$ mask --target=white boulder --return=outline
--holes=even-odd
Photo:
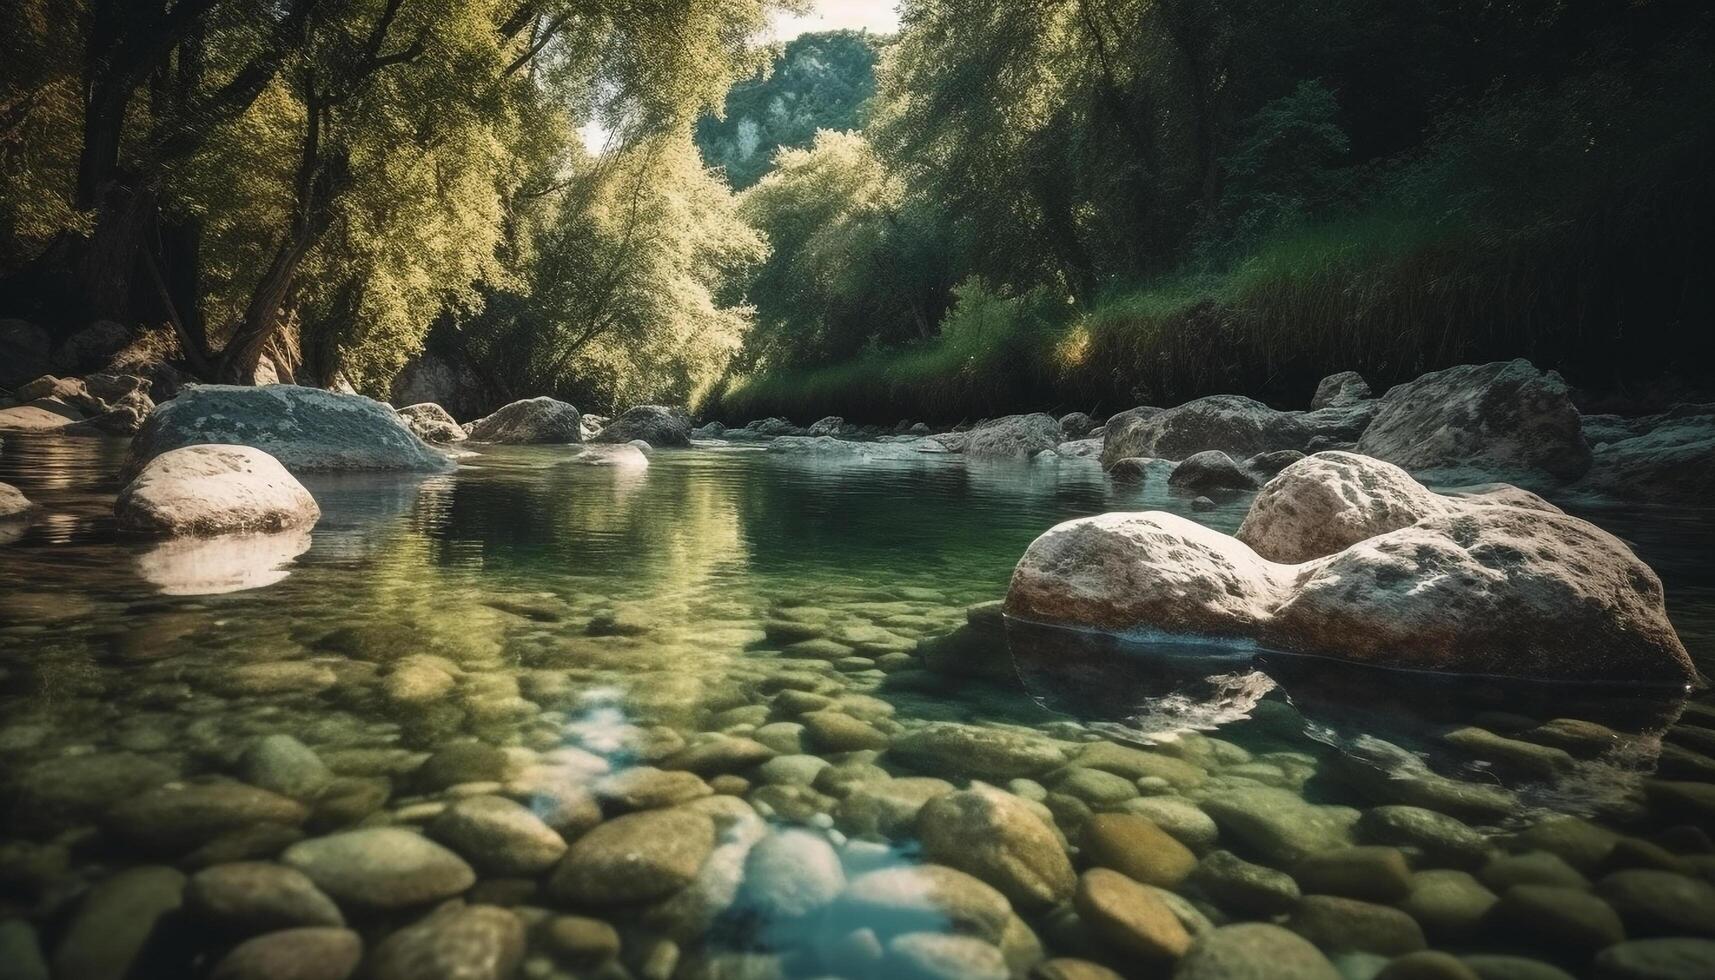
[[[313,525],[321,513],[311,494],[273,457],[253,447],[233,445],[196,445],[173,450],[154,457],[118,495],[114,511],[121,529],[161,536],[210,536],[244,532],[273,532]]]

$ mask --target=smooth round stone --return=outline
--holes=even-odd
[[[1429,937],[1440,942],[1462,943],[1477,938],[1483,930],[1485,919],[1499,898],[1467,872],[1448,869],[1435,869],[1418,872],[1412,876],[1410,892],[1395,904],[1419,923]]]
[[[1462,961],[1476,973],[1480,980],[1574,980],[1571,974],[1554,965],[1522,956],[1481,954],[1462,956]]]
[[[252,938],[236,946],[221,959],[210,976],[212,980],[346,980],[355,974],[362,957],[363,945],[360,936],[352,930],[334,927],[305,927],[272,932]]]
[[[1201,785],[1206,779],[1206,772],[1196,764],[1155,751],[1148,751],[1107,741],[1089,743],[1073,757],[1077,766],[1095,769],[1115,774],[1135,782],[1143,778],[1160,778],[1179,789],[1191,789]]]
[[[1119,804],[1138,796],[1139,791],[1133,780],[1098,769],[1076,766],[1064,770],[1065,774],[1053,785],[1055,790],[1078,798],[1094,807],[1101,807]]]
[[[475,796],[455,802],[431,821],[426,829],[429,836],[456,851],[484,873],[505,876],[533,876],[552,866],[568,850],[565,840],[530,809],[512,800],[496,796]]]
[[[230,668],[218,675],[214,686],[222,693],[230,697],[262,697],[291,694],[313,694],[334,686],[339,678],[328,665],[303,661],[280,661],[282,662],[248,664]]]
[[[999,942],[1008,929],[1012,911],[1005,897],[992,887],[965,873],[939,864],[891,867],[869,872],[854,878],[836,903],[838,911],[886,936],[905,932],[950,930],[976,936],[990,942]]]
[[[1394,908],[1336,896],[1310,895],[1301,900],[1287,926],[1323,949],[1331,951],[1359,951],[1395,956],[1424,949],[1426,944],[1422,929],[1410,916]]]
[[[246,783],[292,798],[302,800],[313,798],[333,779],[333,774],[316,753],[291,735],[277,734],[259,739],[246,750],[239,763],[239,775]]]
[[[1123,980],[1122,975],[1105,966],[1088,960],[1066,957],[1058,957],[1040,962],[1033,967],[1029,976],[1031,980]]]
[[[839,804],[835,813],[836,825],[846,833],[854,835],[874,835],[891,838],[910,830],[914,825],[923,806],[932,799],[953,792],[954,786],[945,780],[929,777],[907,777],[857,783]],[[834,767],[824,771],[817,781],[818,786],[823,785],[823,777],[841,767]]]
[[[1466,869],[1482,866],[1489,850],[1488,842],[1483,835],[1456,818],[1423,808],[1403,805],[1388,805],[1373,808],[1365,812],[1354,827],[1357,837],[1364,842],[1415,848],[1434,864]]]
[[[594,794],[612,810],[623,812],[670,807],[712,794],[713,788],[696,774],[685,771],[668,771],[648,766],[637,766],[609,774],[596,781],[593,787]]]
[[[935,797],[924,805],[916,818],[916,830],[928,860],[967,872],[996,888],[1021,910],[1031,911],[1045,909],[1070,897],[1076,880],[1070,861],[1053,831],[1023,800],[989,786]]]
[[[143,960],[157,924],[181,907],[187,878],[175,869],[153,865],[128,869],[97,883],[84,897],[60,939],[52,960],[54,980],[113,980],[149,972]]]
[[[1581,818],[1565,815],[1558,815],[1545,818],[1513,836],[1510,846],[1519,851],[1544,851],[1557,855],[1582,873],[1593,873],[1606,862],[1620,836],[1614,832],[1595,825]]]
[[[1516,885],[1543,885],[1579,889],[1588,888],[1590,884],[1584,876],[1559,856],[1545,851],[1535,851],[1519,854],[1499,855],[1492,858],[1477,875],[1485,885],[1498,893]]]
[[[1242,923],[1218,928],[1198,938],[1174,970],[1173,980],[1342,980],[1341,975],[1323,953],[1302,937],[1278,926],[1260,923]]]
[[[1597,892],[1618,912],[1631,936],[1697,936],[1715,939],[1715,885],[1673,872],[1643,869],[1616,871],[1602,879]]]
[[[174,769],[158,761],[127,752],[67,756],[49,759],[33,764],[16,775],[12,788],[16,804],[11,808],[13,818],[28,827],[56,831],[62,822],[89,818],[105,810],[114,803],[131,798],[173,779],[177,774]]]
[[[721,737],[687,746],[662,761],[659,766],[664,769],[690,771],[702,776],[742,771],[765,762],[776,754],[774,750],[750,738],[736,737]]]
[[[887,770],[873,763],[853,758],[830,766],[819,772],[813,784],[816,789],[829,795],[841,798],[848,796],[859,785],[869,783],[885,783],[894,778]],[[933,780],[938,783],[946,783],[941,780]],[[922,779],[930,777],[912,777]]]
[[[257,823],[302,824],[309,812],[301,803],[284,796],[234,781],[163,785],[113,805],[102,822],[110,832],[138,846],[158,852],[182,852],[206,842],[222,834]]]
[[[1297,906],[1302,895],[1295,880],[1284,872],[1246,861],[1227,851],[1217,850],[1204,856],[1187,881],[1219,906],[1258,916],[1267,916],[1289,912]]]
[[[540,924],[534,932],[548,953],[556,959],[570,966],[583,967],[598,965],[617,955],[621,947],[621,939],[616,929],[608,923],[599,919],[570,915],[556,915]]]
[[[465,783],[504,781],[509,774],[510,759],[501,748],[477,741],[453,742],[440,748],[424,761],[414,774],[414,784],[426,791],[434,791]]]
[[[574,842],[557,867],[550,882],[550,892],[563,901],[592,906],[642,902],[666,897],[690,884],[715,847],[715,825],[708,815],[682,807],[624,815],[599,825]]]
[[[1601,899],[1584,890],[1548,885],[1516,885],[1504,891],[1490,914],[1491,927],[1497,934],[1541,944],[1544,948],[1574,955],[1578,950],[1588,954],[1626,939],[1624,925],[1615,910]]]
[[[1351,847],[1310,856],[1296,866],[1292,874],[1304,892],[1335,895],[1377,902],[1391,902],[1407,894],[1411,887],[1411,872],[1403,854],[1396,848],[1372,845]]]
[[[897,936],[887,943],[884,970],[910,980],[1006,980],[1011,974],[1003,952],[995,946],[975,938],[936,932],[913,932]]]
[[[763,781],[775,784],[808,786],[813,784],[819,772],[831,764],[818,756],[803,754],[780,755],[759,766],[756,773]]]
[[[1605,949],[1596,958],[1594,972],[1595,980],[1707,980],[1715,975],[1715,941],[1690,938],[1659,938],[1626,941]]]
[[[783,755],[801,754],[805,747],[805,726],[798,722],[778,721],[759,726],[750,737]]]
[[[1473,970],[1454,955],[1438,951],[1420,951],[1398,957],[1388,962],[1375,976],[1375,980],[1482,980]]]
[[[751,849],[745,862],[744,891],[747,901],[769,916],[780,918],[796,918],[809,915],[831,904],[845,886],[846,880],[839,856],[823,836],[805,830],[786,830],[765,837]]]
[[[474,884],[476,876],[470,865],[449,849],[408,830],[382,827],[355,830],[302,841],[287,848],[280,860],[305,874],[323,891],[341,903],[368,909],[395,909],[425,904],[462,893]]]
[[[893,741],[888,756],[921,772],[1001,781],[1017,777],[1034,777],[1060,766],[1065,758],[1065,748],[1055,741],[1010,729],[950,723],[937,723],[909,732]]]
[[[1351,843],[1350,825],[1336,809],[1311,805],[1291,791],[1266,786],[1239,786],[1200,801],[1202,808],[1213,818],[1223,834],[1241,841],[1259,857],[1274,866],[1291,867],[1308,856],[1347,846]]]
[[[188,910],[209,924],[245,935],[302,927],[341,927],[346,923],[337,905],[304,874],[291,868],[267,862],[238,862],[205,868],[190,878],[185,897]]]
[[[525,953],[524,926],[512,912],[491,906],[475,905],[438,912],[385,938],[376,948],[367,974],[375,980],[506,980],[514,975]]]
[[[1192,944],[1191,936],[1171,909],[1145,886],[1119,873],[1102,867],[1084,872],[1079,878],[1073,901],[1081,919],[1097,936],[1118,949],[1147,961],[1173,960],[1183,955]]]
[[[287,847],[306,837],[301,829],[278,824],[263,824],[252,825],[220,836],[181,857],[178,863],[182,869],[196,870],[223,864],[275,858]]]
[[[1205,852],[1217,843],[1219,832],[1214,820],[1193,803],[1176,797],[1161,795],[1129,800],[1119,806],[1117,812],[1134,814],[1152,822],[1195,852]]]
[[[1079,841],[1083,856],[1090,864],[1115,870],[1139,882],[1166,888],[1177,887],[1197,866],[1197,858],[1185,845],[1144,817],[1128,813],[1099,813],[1085,822]]]
[[[799,721],[804,727],[805,735],[811,745],[824,752],[834,753],[887,748],[890,740],[888,736],[870,724],[842,711],[822,710],[799,715]]]

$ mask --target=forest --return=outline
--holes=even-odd
[[[1213,0],[904,0],[896,37],[837,31],[768,44],[772,0],[624,4],[595,0],[80,0],[21,0],[0,12],[0,168],[0,316],[36,323],[58,340],[103,324],[98,356],[160,361],[201,380],[291,380],[384,396],[425,355],[451,367],[465,414],[543,393],[601,412],[653,400],[736,422],[760,416],[969,419],[1039,407],[1111,411],[1227,390],[1293,403],[1331,370],[1356,369],[1383,385],[1454,363],[1526,355],[1585,389],[1645,406],[1707,388],[1711,287],[1712,11],[1690,0],[1343,0],[1311,6]]]

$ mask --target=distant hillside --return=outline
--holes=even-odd
[[[695,140],[707,164],[724,169],[733,188],[743,189],[757,182],[770,167],[773,154],[780,147],[808,148],[817,129],[851,130],[861,127],[864,105],[876,91],[874,70],[879,51],[879,38],[852,30],[804,34],[788,43],[768,74],[734,84],[725,102],[725,120],[706,116],[697,125]]]

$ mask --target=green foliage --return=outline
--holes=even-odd
[[[732,187],[742,190],[755,184],[773,166],[776,150],[809,148],[819,130],[854,131],[863,125],[866,104],[874,94],[878,41],[868,34],[848,31],[803,34],[788,43],[767,72],[734,85],[726,95],[722,116],[705,115],[696,126],[696,142],[709,165],[723,170]]]
[[[747,350],[746,364],[783,366],[818,363],[853,355],[871,343],[889,344],[927,336],[945,301],[947,244],[934,212],[907,196],[902,181],[892,174],[861,135],[823,130],[810,148],[781,150],[775,170],[742,195],[742,213],[768,240],[773,250],[750,284],[749,296],[758,309],[759,327]]]
[[[700,400],[727,368],[752,325],[752,309],[724,300],[723,288],[768,254],[765,243],[739,216],[736,198],[720,177],[705,168],[684,127],[585,166],[568,188],[560,211],[530,248],[537,257],[521,290],[497,298],[483,313],[460,325],[468,355],[498,377],[509,398],[552,392],[589,408],[609,411],[640,402],[690,403]]]

